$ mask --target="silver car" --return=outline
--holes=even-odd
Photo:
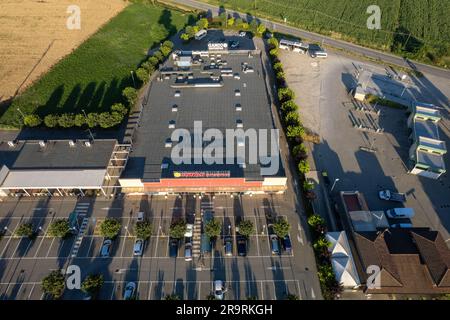
[[[140,239],[138,239],[137,241],[136,239],[133,249],[134,256],[142,256],[143,253],[144,241]]]
[[[112,240],[108,239],[105,239],[103,243],[100,254],[102,258],[103,257],[109,257],[112,245]]]
[[[215,280],[214,283],[214,295],[215,299],[219,300],[223,300],[224,298],[224,294],[225,290],[223,282],[220,280]]]
[[[135,295],[136,285],[136,283],[132,282],[128,282],[125,288],[124,295],[124,300],[129,300],[134,299]]]

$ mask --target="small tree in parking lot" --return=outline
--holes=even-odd
[[[280,217],[273,225],[273,229],[275,233],[279,238],[283,238],[287,235],[288,235],[290,229],[290,225],[287,220],[283,217]]]
[[[51,224],[48,231],[48,234],[53,237],[57,237],[64,238],[68,236],[70,231],[70,227],[68,219],[58,219],[51,223]]]
[[[169,230],[169,233],[172,238],[179,239],[183,238],[185,233],[186,233],[187,228],[186,223],[184,220],[180,219],[173,222],[172,223]]]
[[[250,220],[242,220],[239,224],[238,226],[239,230],[239,234],[240,234],[248,238],[249,236],[255,232],[255,228],[253,222]]]
[[[121,224],[120,223],[117,219],[111,218],[106,218],[101,224],[100,228],[100,232],[103,237],[111,239],[116,237],[118,234],[121,228]]]
[[[135,230],[135,234],[138,239],[146,240],[151,236],[152,232],[152,224],[148,221],[140,221],[136,223]]]
[[[212,218],[205,226],[205,232],[209,237],[213,239],[218,237],[220,234],[222,229],[222,225],[220,221],[218,219],[214,218]]]
[[[181,297],[178,295],[174,293],[172,294],[166,295],[164,299],[167,300],[181,300]]]
[[[92,296],[95,296],[99,291],[102,286],[103,286],[104,282],[103,276],[100,274],[90,274],[92,275],[88,275],[82,283],[81,286],[81,290],[86,293]]]
[[[64,291],[65,287],[65,278],[63,274],[62,274],[60,270],[54,270],[47,276],[43,279],[41,284],[42,286],[42,291],[46,294],[50,295],[53,299],[59,299],[62,295]]]
[[[27,237],[32,238],[34,234],[33,225],[32,223],[25,223],[21,225],[20,225],[15,232],[15,235],[21,237]]]

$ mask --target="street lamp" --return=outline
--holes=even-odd
[[[266,225],[263,225],[262,235],[266,234],[265,233],[265,231]]]
[[[231,225],[228,226],[229,231],[229,235],[231,235]]]
[[[21,115],[24,119],[25,117],[25,116],[21,110],[19,109],[21,108],[17,108],[17,110]]]
[[[331,188],[330,192],[332,192],[336,184],[340,179],[338,178],[336,178]]]
[[[87,115],[84,109],[80,110],[82,111],[85,117],[86,123],[87,125],[88,119]],[[90,129],[88,127],[88,131],[91,137],[92,141],[96,141],[95,140],[92,133]]]
[[[131,235],[128,229],[128,226],[126,226],[124,227],[127,232],[127,236],[131,237]]]
[[[133,82],[134,88],[136,88],[135,81],[133,73],[133,71],[130,71]]]

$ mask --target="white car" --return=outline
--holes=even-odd
[[[193,224],[187,224],[186,227],[186,231],[184,235],[187,238],[192,238],[193,234],[193,230],[194,226]]]
[[[214,283],[214,295],[215,299],[219,300],[223,300],[225,291],[224,285],[222,281],[220,280],[215,280]]]
[[[124,295],[124,300],[130,300],[134,298],[136,287],[136,283],[132,282],[128,282],[125,288]]]

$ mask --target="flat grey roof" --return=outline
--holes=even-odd
[[[417,162],[423,164],[428,165],[433,168],[441,169],[445,170],[445,166],[444,157],[441,155],[428,152],[426,152],[418,150],[417,153]]]
[[[249,128],[260,129],[270,129],[274,127],[269,98],[265,84],[261,60],[259,56],[250,57],[246,54],[222,54],[221,59],[227,62],[226,68],[232,68],[234,73],[239,73],[240,80],[230,77],[223,77],[223,87],[211,88],[171,88],[176,80],[176,75],[172,75],[170,80],[154,81],[148,93],[148,105],[144,107],[139,126],[135,134],[133,142],[133,150],[130,156],[127,167],[121,178],[141,178],[145,181],[154,181],[160,178],[173,178],[173,171],[230,171],[231,177],[244,177],[257,180],[262,179],[260,172],[260,164],[248,164],[248,151],[246,157],[247,168],[240,168],[238,164],[228,165],[210,165],[204,164],[181,165],[177,166],[171,163],[170,157],[172,148],[165,148],[165,143],[174,129],[169,129],[169,121],[175,120],[175,128],[187,129],[192,133],[194,121],[202,121],[204,131],[210,128],[219,129],[224,134],[226,129],[236,129],[236,120],[242,120],[244,130]],[[190,70],[196,78],[206,77],[203,68],[211,62],[208,57],[204,57],[204,63],[199,67],[194,67]],[[241,65],[243,61],[253,68],[254,72],[247,73],[241,72]],[[280,168],[277,176],[284,176],[284,171],[279,157]],[[161,169],[162,162],[169,162],[169,168]],[[172,107],[175,103],[178,107],[178,112],[172,112]],[[236,103],[241,105],[243,111],[236,111]],[[181,93],[179,97],[173,96],[177,90]],[[240,91],[240,96],[235,95],[236,90]]]
[[[434,122],[430,120],[423,120],[415,119],[414,122],[414,126],[415,136],[418,141],[418,137],[425,137],[439,140],[439,129],[437,123]]]
[[[106,169],[117,141],[113,139],[109,140],[99,140],[91,141],[91,147],[84,146],[84,141],[76,141],[75,146],[71,147],[68,140],[62,140],[46,141],[45,147],[41,147],[38,141],[18,141],[14,147],[10,147],[6,141],[0,143],[0,166],[6,165],[10,170],[39,169]]]

